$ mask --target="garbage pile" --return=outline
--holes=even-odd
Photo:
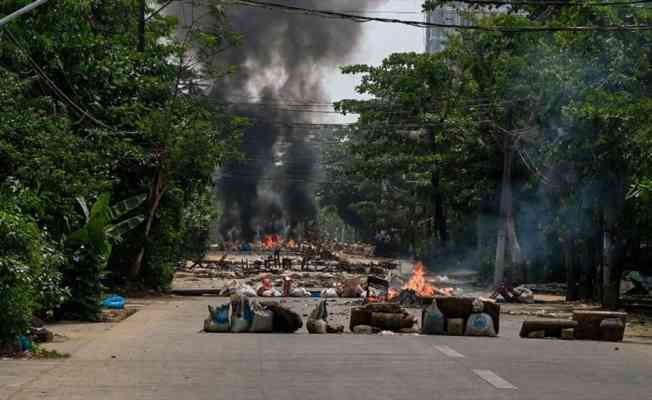
[[[257,302],[242,294],[231,295],[231,302],[217,307],[208,306],[209,316],[204,322],[204,331],[215,333],[269,333],[273,332],[282,333],[294,333],[304,325],[301,316],[288,308],[274,302]]]

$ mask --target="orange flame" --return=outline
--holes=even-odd
[[[405,290],[409,289],[414,290],[417,295],[422,298],[431,298],[438,294],[449,295],[432,286],[425,278],[426,268],[421,262],[417,262],[413,273],[408,281],[400,290]],[[398,298],[401,291],[395,288],[390,288],[387,296],[389,301]]]
[[[280,238],[279,240],[278,235],[266,235],[261,242],[262,245],[264,249],[268,250],[272,250],[273,249],[280,243]]]
[[[415,267],[414,271],[408,282],[403,286],[403,289],[410,289],[414,290],[419,297],[434,297],[437,291],[425,278],[425,274],[426,270],[424,265],[420,262],[418,262]]]

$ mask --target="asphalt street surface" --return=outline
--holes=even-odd
[[[213,298],[187,298],[152,304],[121,323],[78,346],[68,359],[47,361],[30,360],[0,361],[0,400],[13,399],[93,400],[98,399],[230,399],[301,399],[381,399],[385,400],[436,399],[575,399],[652,399],[652,347],[644,344],[522,339],[517,337],[518,321],[502,320],[500,338],[484,338],[410,335],[389,336],[342,334],[331,335],[287,334],[210,334],[201,332],[202,323],[207,314],[207,305],[221,301]]]

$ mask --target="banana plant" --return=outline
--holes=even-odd
[[[69,235],[68,240],[73,242],[86,243],[93,247],[97,254],[109,255],[111,251],[112,245],[121,241],[123,235],[138,226],[144,221],[145,217],[141,214],[130,217],[121,221],[119,219],[142,204],[147,198],[146,194],[137,195],[124,200],[110,207],[110,193],[103,193],[97,200],[89,210],[89,208],[84,198],[80,197],[76,199],[80,205],[84,213],[86,219],[86,223],[83,227]]]

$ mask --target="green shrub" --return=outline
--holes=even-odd
[[[26,333],[29,327],[34,314],[48,314],[65,300],[68,291],[61,287],[61,275],[57,269],[61,256],[47,241],[35,222],[29,217],[20,213],[15,204],[10,204],[5,198],[0,205],[0,253],[0,344],[9,344],[15,341],[16,337]]]

